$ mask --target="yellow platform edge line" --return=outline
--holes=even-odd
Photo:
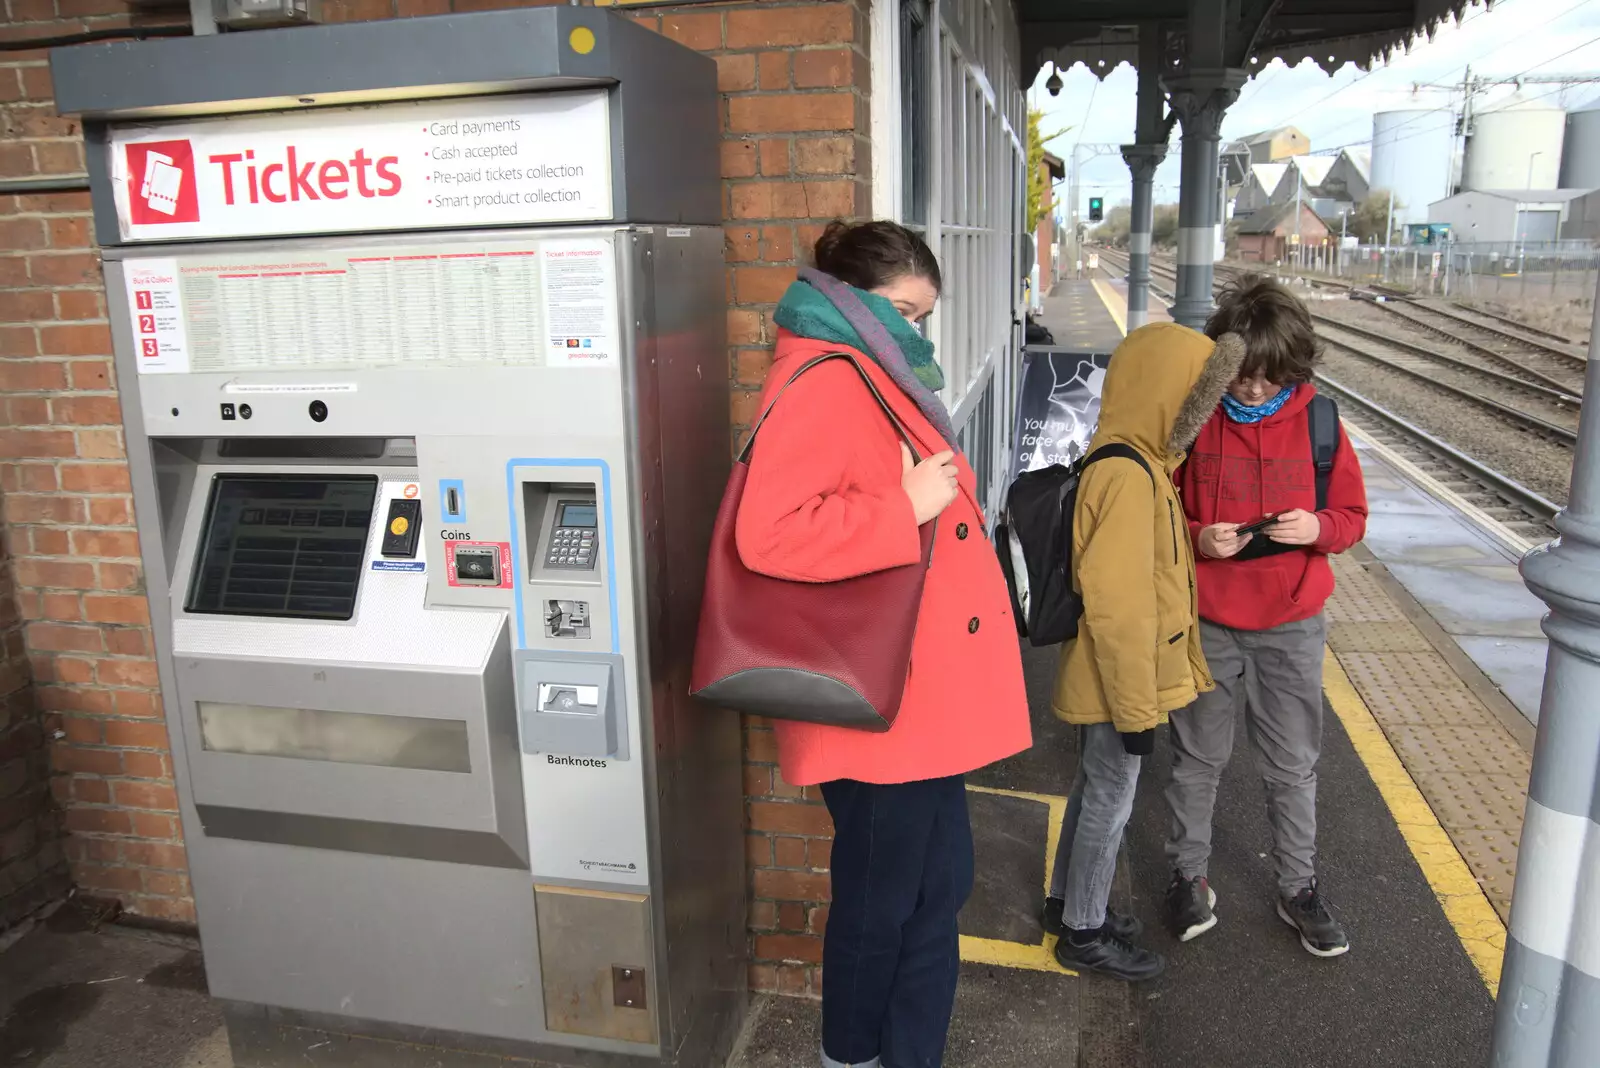
[[[1507,931],[1483,890],[1400,759],[1332,650],[1325,653],[1324,693],[1378,789],[1401,834],[1474,967],[1493,996],[1497,996]]]
[[[1054,957],[1055,936],[1047,934],[1041,944],[1030,944],[960,935],[960,958],[963,962],[1076,976],[1078,972],[1062,967]],[[1048,811],[1048,823],[1043,894],[1048,896],[1052,865],[1064,822],[1067,797],[967,784],[966,788],[969,792],[1017,798],[1045,805]]]
[[[1098,278],[1091,280],[1092,286],[1113,319],[1121,335],[1126,336],[1127,332],[1125,304],[1108,282]]]

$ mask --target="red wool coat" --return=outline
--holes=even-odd
[[[1017,638],[1004,579],[985,531],[972,471],[964,457],[958,457],[960,494],[940,516],[917,625],[907,687],[895,726],[884,734],[795,722],[774,722],[783,777],[794,786],[846,778],[878,783],[908,782],[968,772],[1030,747],[1031,731]],[[853,367],[833,360],[808,371],[783,396],[760,431],[736,523],[736,541],[743,564],[760,573],[797,581],[830,582],[919,560],[919,534],[910,500],[903,490],[899,438]],[[948,447],[909,397],[867,355],[858,359],[926,457]],[[761,408],[806,360],[844,347],[781,332]]]

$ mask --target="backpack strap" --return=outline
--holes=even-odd
[[[1316,394],[1310,401],[1307,409],[1309,434],[1313,461],[1315,466],[1315,484],[1316,506],[1319,511],[1326,508],[1330,481],[1339,444],[1339,416],[1336,402],[1326,395]]]
[[[1083,463],[1084,467],[1106,458],[1119,457],[1135,461],[1146,473],[1154,486],[1154,476],[1146,459],[1138,450],[1124,443],[1112,442],[1095,449],[1085,457]]]

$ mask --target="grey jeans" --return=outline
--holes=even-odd
[[[1172,767],[1166,797],[1173,824],[1166,849],[1169,865],[1187,878],[1206,875],[1211,849],[1213,814],[1220,778],[1233,750],[1238,699],[1243,696],[1248,737],[1263,781],[1280,894],[1290,898],[1315,878],[1316,790],[1322,728],[1322,674],[1327,625],[1322,615],[1260,631],[1241,631],[1202,621],[1200,639],[1217,688],[1171,716]]]
[[[1065,901],[1063,920],[1067,927],[1082,930],[1099,928],[1105,923],[1105,912],[1115,872],[1117,855],[1133,805],[1142,758],[1126,754],[1116,728],[1108,722],[1079,727],[1079,764],[1070,795],[1051,877],[1050,896]]]

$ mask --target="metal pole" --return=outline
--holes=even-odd
[[[1495,1022],[1492,1061],[1495,1068],[1588,1068],[1600,1047],[1600,711],[1595,702],[1600,690],[1600,410],[1588,406],[1582,413],[1568,505],[1553,522],[1561,538],[1528,554],[1520,568],[1529,588],[1551,607],[1542,625],[1550,644]],[[1600,396],[1600,304],[1597,300],[1592,325],[1585,386],[1588,396]]]
[[[1303,176],[1297,161],[1293,164],[1295,171],[1296,182],[1295,197],[1295,222],[1294,227],[1295,243],[1295,258],[1303,269],[1303,260],[1301,226]]]
[[[1168,131],[1162,115],[1164,102],[1160,84],[1162,35],[1159,23],[1144,22],[1139,25],[1139,58],[1135,144],[1121,146],[1121,153],[1132,174],[1132,200],[1129,242],[1128,302],[1127,329],[1131,331],[1148,323],[1151,252],[1151,237],[1153,230],[1153,179],[1167,152]]]
[[[1384,280],[1387,281],[1389,277],[1389,265],[1391,253],[1394,218],[1394,194],[1390,189],[1388,202],[1387,225],[1384,249]]]

